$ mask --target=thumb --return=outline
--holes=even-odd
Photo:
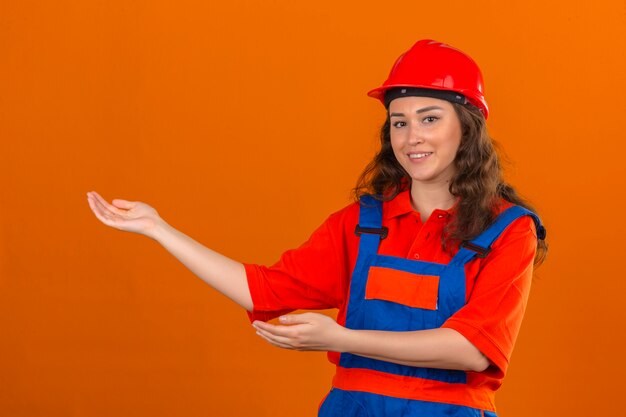
[[[135,203],[130,201],[119,199],[116,199],[112,200],[112,203],[115,207],[125,209],[132,209],[135,205]]]
[[[310,322],[308,321],[310,320],[306,320],[305,314],[294,314],[290,315],[284,315],[279,317],[279,322],[282,324],[287,325],[302,324]]]

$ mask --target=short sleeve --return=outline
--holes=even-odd
[[[252,264],[244,264],[253,303],[254,309],[249,315],[251,320],[267,320],[297,309],[316,309],[339,308],[343,301],[347,290],[349,269],[345,264],[348,257],[345,252],[344,237],[344,211],[331,215],[300,247],[284,252],[277,263],[269,267]]]
[[[489,367],[485,372],[490,373],[497,378],[503,377],[506,371],[516,338],[518,334],[527,303],[532,279],[534,257],[536,252],[537,239],[533,220],[528,215],[515,220],[492,245],[492,252],[482,262],[471,293],[465,305],[445,322],[442,327],[452,328],[460,333],[479,349],[484,355],[488,357],[494,366]]]

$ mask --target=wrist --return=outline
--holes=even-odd
[[[350,329],[342,326],[342,331],[337,339],[337,349],[334,351],[341,353],[347,352],[351,352],[352,348],[354,344],[354,338],[358,336],[357,330]]]
[[[166,238],[168,234],[171,234],[172,227],[162,219],[158,218],[154,223],[154,224],[145,234],[149,237],[161,244],[163,244],[163,242]]]

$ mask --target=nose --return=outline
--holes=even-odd
[[[422,135],[423,133],[422,131],[417,124],[412,124],[409,134],[409,144],[412,145],[416,145],[420,144],[424,142],[424,139]]]

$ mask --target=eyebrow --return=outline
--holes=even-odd
[[[438,106],[429,106],[417,110],[415,114],[419,114],[433,110],[443,110],[443,108]],[[405,117],[404,113],[397,113],[395,112],[390,114],[390,117]]]

